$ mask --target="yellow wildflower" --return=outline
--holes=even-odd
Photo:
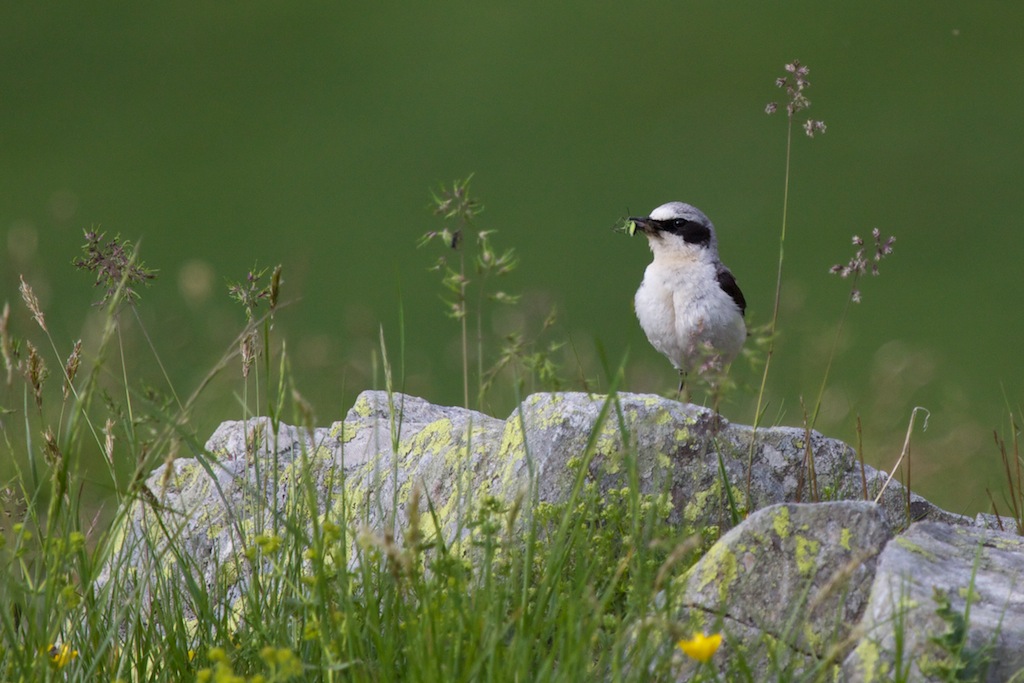
[[[720,646],[722,642],[722,636],[718,633],[707,636],[701,633],[697,633],[692,639],[678,641],[677,646],[688,656],[693,659],[703,663],[708,662]]]
[[[52,663],[58,668],[62,668],[78,656],[78,651],[72,649],[66,644],[59,646],[51,644],[47,651],[47,653]]]

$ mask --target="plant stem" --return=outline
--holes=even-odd
[[[780,308],[784,253],[784,247],[788,214],[788,203],[790,179],[793,119],[791,114],[788,119],[784,184],[784,195],[781,230],[779,241],[779,252],[775,293],[772,317],[770,327],[768,348],[753,421],[753,426],[748,454],[746,491],[748,500],[751,492],[751,483],[752,463],[756,440],[756,434],[761,418],[768,375],[775,348],[776,332]]]
[[[814,428],[820,412],[824,392],[836,352],[847,317],[850,309],[850,305],[853,299],[852,295],[847,301],[840,319],[832,345],[825,370],[815,403],[809,426],[810,430]],[[852,286],[856,288],[857,280],[857,276],[855,273]]]
[[[484,286],[485,274],[479,273],[480,280],[477,298],[476,337],[477,369],[477,408],[483,410],[485,387],[483,357],[483,343],[482,320],[485,290]]]
[[[468,344],[467,317],[468,312],[466,291],[467,285],[465,262],[465,254],[464,250],[460,250],[460,271],[461,275],[460,290],[461,322],[462,359],[463,371],[464,407],[469,410],[470,406],[469,401],[468,378]]]

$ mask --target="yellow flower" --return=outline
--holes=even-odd
[[[47,651],[47,653],[51,661],[58,669],[63,667],[78,656],[78,651],[72,649],[66,644],[59,646],[51,644]]]
[[[707,636],[701,633],[697,633],[692,639],[678,641],[677,646],[688,656],[693,659],[703,663],[708,662],[720,646],[722,642],[722,635],[717,633]]]

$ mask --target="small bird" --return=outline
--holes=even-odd
[[[646,269],[643,280],[635,296],[635,311],[641,326],[653,347],[667,357],[680,373],[679,394],[683,389],[688,372],[701,369],[708,361],[727,365],[737,356],[746,338],[744,318],[746,302],[733,274],[719,259],[715,229],[707,216],[697,208],[683,202],[669,202],[658,207],[647,217],[630,217],[629,232],[641,231],[646,236],[653,255],[653,261]]]

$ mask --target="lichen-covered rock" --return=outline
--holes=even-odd
[[[797,428],[759,428],[734,425],[710,410],[652,395],[620,394],[611,398],[580,393],[535,394],[529,397],[504,421],[462,408],[436,406],[412,396],[370,390],[361,394],[342,422],[310,432],[263,418],[222,423],[206,444],[211,459],[180,459],[157,469],[146,483],[160,504],[160,521],[149,504],[137,504],[120,559],[130,567],[142,566],[133,555],[162,547],[161,535],[174,535],[209,583],[239,570],[233,559],[245,534],[254,535],[281,523],[272,516],[255,517],[256,509],[288,510],[296,495],[310,495],[296,484],[310,481],[323,517],[388,533],[406,527],[411,492],[418,487],[420,524],[432,524],[435,516],[423,514],[431,505],[447,541],[453,541],[477,503],[491,495],[507,501],[528,493],[532,500],[555,503],[565,500],[581,466],[601,490],[628,485],[632,471],[644,494],[668,492],[673,503],[672,520],[696,528],[712,526],[727,530],[738,515],[773,503],[862,498],[865,485],[871,495],[881,488],[886,474],[857,463],[853,450],[841,442]],[[883,493],[882,505],[894,526],[906,520],[905,489],[892,482]],[[919,516],[942,520],[955,518],[915,496]],[[169,575],[183,558],[161,557],[160,568]]]
[[[874,574],[876,557],[893,533],[880,507],[871,503],[847,501],[821,504],[781,504],[762,509],[723,536],[685,575],[677,579],[674,592],[681,621],[690,623],[699,630],[728,633],[728,649],[721,662],[735,661],[739,649],[749,666],[763,671],[770,656],[787,660],[781,667],[804,675],[842,660],[832,649],[839,645],[849,651],[851,630],[863,611]],[[680,661],[680,681],[695,673],[696,663]]]
[[[859,644],[843,665],[849,681],[911,680],[916,681],[976,680],[1005,682],[1024,668],[1024,538],[991,530],[973,529],[929,522],[915,524],[888,545],[880,556],[867,607],[858,628]]]
[[[971,600],[969,647],[1000,653],[1003,662],[989,670],[1004,673],[1022,666],[1021,590],[1024,548],[1012,537],[947,525],[992,525],[991,518],[971,519],[945,512],[888,479],[885,473],[860,464],[849,446],[805,429],[736,426],[707,409],[651,395],[621,394],[610,397],[578,393],[532,394],[505,420],[460,408],[436,406],[416,397],[372,391],[361,394],[343,421],[310,431],[259,418],[222,424],[210,438],[203,458],[178,460],[158,468],[146,482],[146,494],[133,507],[105,572],[120,572],[122,588],[136,583],[143,594],[154,576],[226,587],[224,609],[236,614],[258,556],[252,550],[258,536],[330,522],[350,531],[349,540],[369,536],[397,548],[409,530],[458,546],[469,532],[469,523],[484,505],[524,506],[566,502],[581,475],[600,494],[636,485],[644,495],[669,496],[670,523],[724,532],[749,517],[720,540],[688,574],[673,581],[666,595],[676,616],[726,631],[733,653],[741,651],[749,667],[786,654],[785,671],[823,672],[853,681],[886,679],[899,665],[922,681],[937,656],[928,639]],[[920,623],[903,644],[904,664],[896,663],[893,624]],[[949,604],[937,622],[932,587],[939,587]],[[889,541],[890,537],[918,519],[930,520]],[[793,503],[847,501],[824,506]],[[973,584],[965,572],[977,568]]]

